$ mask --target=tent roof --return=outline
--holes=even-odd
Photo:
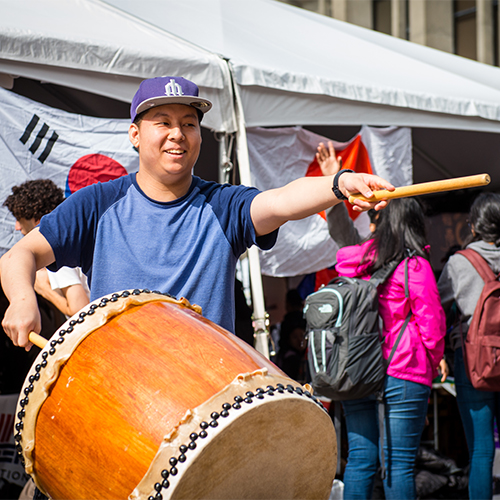
[[[200,83],[200,91],[215,103],[214,110],[206,118],[203,125],[220,130],[234,130],[235,125],[232,110],[232,96],[227,84],[228,79],[226,63],[217,55],[152,25],[141,21],[114,7],[94,0],[19,0],[15,2],[0,0],[0,72],[16,76],[22,76],[67,86],[128,102],[130,102],[141,80],[148,77],[172,74],[182,74]]]
[[[202,93],[215,104],[202,123],[207,127],[219,131],[234,131],[236,127],[232,92],[226,59],[230,62],[242,101],[246,126],[288,126],[292,125],[325,126],[396,125],[413,127],[414,181],[421,182],[438,178],[489,172],[492,176],[491,188],[500,189],[500,182],[493,173],[500,168],[500,147],[497,135],[500,131],[500,69],[422,46],[326,17],[273,0],[161,0],[64,0],[0,0],[0,81],[7,73],[130,102],[140,80],[162,74],[180,74],[197,82]]]
[[[108,3],[166,31],[230,60],[243,100],[247,126],[276,125],[301,125],[346,124],[395,125],[500,131],[500,69],[409,42],[320,15],[273,0],[163,0],[159,3],[155,0],[103,0]]]
[[[230,60],[242,99],[247,126],[316,125],[392,125],[500,132],[500,69],[409,42],[320,15],[273,0],[140,0],[16,0],[0,0],[0,72],[54,83],[129,102],[141,78],[178,73],[197,82],[202,93],[215,103],[203,124],[217,130],[235,131],[231,87],[224,58]]]

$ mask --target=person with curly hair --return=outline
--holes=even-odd
[[[25,235],[32,231],[39,223],[42,217],[51,212],[64,201],[63,191],[50,179],[29,180],[12,188],[12,194],[8,196],[3,205],[7,207],[16,220],[15,229]],[[53,304],[64,314],[69,317],[76,313],[83,307],[89,303],[89,293],[85,277],[79,268],[62,267],[58,272],[51,272],[44,267],[36,272],[35,291]]]
[[[23,227],[30,228],[30,221],[39,221],[45,215],[51,212],[64,200],[64,195],[62,191],[54,182],[49,179],[40,179],[36,180],[27,181],[22,184],[12,188],[12,194],[8,196],[3,205],[7,207],[12,214],[16,219],[16,230],[20,230],[23,234],[27,234],[28,230],[23,231]]]

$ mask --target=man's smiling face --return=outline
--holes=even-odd
[[[202,141],[199,121],[195,108],[181,104],[168,104],[155,107],[146,112],[139,124],[133,123],[130,127],[129,134],[132,144],[139,150],[140,160],[140,168],[162,183],[177,183],[183,179],[191,176],[192,169],[197,161],[200,151]]]

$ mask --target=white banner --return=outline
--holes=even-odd
[[[10,248],[21,236],[14,230],[15,220],[3,203],[11,193],[11,188],[28,180],[43,179],[50,179],[63,189],[66,196],[86,185],[99,181],[104,181],[138,170],[138,154],[133,148],[128,138],[129,119],[103,119],[73,114],[49,107],[0,88],[0,255]]]
[[[319,142],[327,143],[330,139],[313,133],[300,127],[272,129],[258,128],[247,129],[247,133],[252,180],[255,186],[261,190],[280,187],[293,180],[308,175],[318,175],[318,166],[314,159]],[[332,266],[335,261],[337,246],[329,235],[324,213],[315,215],[299,221],[290,221],[281,228],[277,242],[273,249],[260,253],[262,274],[278,277],[296,276],[316,272]],[[396,186],[412,184],[412,158],[411,129],[397,127],[375,128],[363,126],[360,132],[350,142],[342,143],[332,140],[337,153],[344,154],[344,167],[359,171],[371,171],[388,180]],[[355,219],[355,224],[362,236],[368,235],[369,220],[365,213]]]

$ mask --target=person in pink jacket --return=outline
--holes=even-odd
[[[384,452],[387,475],[384,480],[385,499],[416,499],[414,475],[415,460],[425,422],[431,386],[444,352],[445,318],[429,258],[425,230],[424,215],[419,203],[413,198],[393,200],[379,215],[375,230],[368,240],[358,245],[346,246],[338,250],[336,270],[342,276],[369,279],[372,273],[395,259],[402,260],[392,275],[379,288],[379,309],[383,322],[383,355],[387,359],[408,315],[410,318],[388,368],[383,393],[385,408]],[[344,499],[371,499],[379,458],[378,402],[373,394],[367,398],[343,402],[348,436],[349,452],[344,478]],[[407,283],[404,277],[407,267]]]

